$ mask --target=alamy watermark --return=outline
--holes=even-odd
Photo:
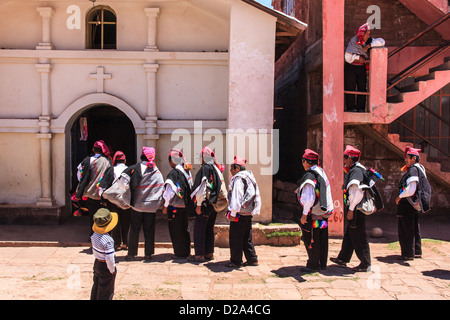
[[[81,270],[79,266],[73,264],[69,264],[65,272],[69,275],[68,276],[66,284],[68,289],[80,289],[81,287]]]
[[[369,5],[371,6],[367,7],[366,13],[371,14],[373,14],[367,19],[367,23],[369,23],[369,26],[371,30],[376,29],[381,29],[381,10],[379,6],[375,5]]]
[[[277,173],[279,168],[279,134],[278,129],[229,129],[221,130],[214,128],[203,130],[202,121],[194,121],[194,126],[193,130],[184,129],[182,128],[174,130],[171,135],[171,141],[179,142],[172,147],[181,150],[185,156],[187,160],[193,164],[201,164],[201,160],[200,153],[203,147],[208,146],[215,152],[217,162],[223,164],[232,164],[235,156],[247,159],[247,165],[259,165],[259,174],[264,175],[273,175]]]

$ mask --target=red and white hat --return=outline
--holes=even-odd
[[[355,157],[359,158],[361,155],[361,151],[353,147],[354,146],[347,145],[345,150],[344,151],[344,155],[347,155],[351,157]]]
[[[305,149],[305,151],[302,157],[303,158],[309,160],[318,161],[319,159],[319,154],[314,151],[310,149]]]
[[[414,148],[407,146],[405,149],[405,156],[407,155],[411,155],[419,157],[420,156],[419,152],[420,154],[421,149]]]
[[[103,154],[109,158],[110,156],[110,151],[108,147],[104,141],[103,140],[99,140],[94,143],[93,147],[99,148],[101,149]]]
[[[125,154],[121,151],[117,151],[114,155],[113,160],[113,165],[117,162],[115,161],[122,160],[126,160],[126,158]]]
[[[247,160],[240,158],[236,156],[234,158],[234,164],[241,165],[241,166],[245,166],[245,165],[247,162]]]
[[[357,39],[357,44],[362,45],[364,44],[363,38],[366,32],[371,30],[370,29],[369,23],[366,22],[358,28],[356,32],[356,36],[358,40]]]

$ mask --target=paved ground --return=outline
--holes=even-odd
[[[450,242],[425,234],[423,244],[423,258],[407,262],[398,261],[399,248],[386,226],[386,237],[379,239],[370,238],[373,271],[368,273],[355,273],[348,268],[337,266],[330,262],[327,269],[319,273],[306,274],[299,271],[306,263],[306,253],[303,245],[288,247],[256,246],[261,265],[232,270],[225,265],[229,258],[229,248],[216,248],[215,260],[205,263],[191,263],[185,259],[175,260],[171,248],[158,246],[151,262],[141,260],[129,262],[123,259],[127,252],[117,251],[117,272],[115,300],[268,300],[327,299],[334,300],[355,299],[400,300],[404,299],[437,300],[450,300]],[[12,226],[0,226],[0,300],[88,300],[92,283],[93,256],[82,242],[88,240],[81,230],[86,230],[85,225],[77,222],[64,227]],[[341,239],[330,239],[329,257],[337,256],[341,244]],[[60,236],[58,244],[47,243],[39,247],[39,241],[57,240]],[[348,266],[356,266],[359,262],[355,255]],[[443,238],[448,235],[448,228],[442,228]],[[423,229],[432,230],[426,223]],[[139,255],[143,255],[143,249],[139,248]]]

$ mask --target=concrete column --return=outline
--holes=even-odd
[[[40,63],[35,65],[36,69],[40,73],[41,77],[41,115],[44,116],[50,116],[51,114],[50,89],[50,73],[52,68],[51,64],[47,63]]]
[[[52,195],[52,178],[51,143],[52,133],[40,133],[35,135],[38,140],[39,138],[40,146],[40,175],[41,195],[36,204],[38,206],[52,206],[54,203]]]
[[[386,86],[387,82],[388,56],[388,49],[384,47],[376,47],[371,49],[370,57],[369,84],[369,90],[370,94],[369,99],[369,111],[372,115],[372,117],[381,120],[386,118],[388,112],[387,101],[386,102],[387,94]],[[379,122],[376,119],[375,122]]]
[[[52,134],[50,133],[51,111],[50,80],[51,64],[47,63],[40,63],[35,65],[37,70],[41,75],[41,115],[38,122],[39,132],[36,136],[40,144],[40,175],[41,195],[36,204],[39,206],[53,206],[52,187],[52,169],[51,146],[51,142]]]
[[[158,8],[145,8],[144,10],[146,15],[148,19],[148,26],[147,45],[144,51],[159,51],[157,47],[156,39],[157,33],[157,19],[159,16],[160,9]]]
[[[38,7],[37,10],[41,16],[42,18],[42,40],[36,48],[37,49],[45,49],[43,50],[53,49],[53,46],[51,42],[51,18],[54,12],[54,9],[50,7]]]
[[[333,236],[342,236],[344,231],[343,228],[344,223],[343,216],[343,193],[341,187],[343,183],[343,159],[344,135],[344,50],[337,50],[337,48],[344,48],[344,1],[340,0],[322,0],[323,12],[322,22],[323,26],[323,133],[323,167],[328,177],[331,184],[335,212],[329,219],[329,234]]]
[[[144,70],[147,75],[147,115],[145,121],[146,133],[144,136],[145,146],[151,146],[156,147],[156,142],[159,138],[156,132],[157,126],[158,114],[157,110],[156,89],[156,76],[159,65],[155,63],[144,63]]]

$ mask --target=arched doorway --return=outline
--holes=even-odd
[[[83,112],[77,117],[72,126],[70,132],[70,194],[76,189],[78,182],[76,173],[78,164],[87,156],[92,155],[92,147],[96,140],[104,140],[111,150],[111,158],[118,149],[126,154],[128,165],[136,163],[136,133],[132,122],[127,115],[117,108],[107,104],[96,104]],[[86,129],[81,130],[84,126]]]

